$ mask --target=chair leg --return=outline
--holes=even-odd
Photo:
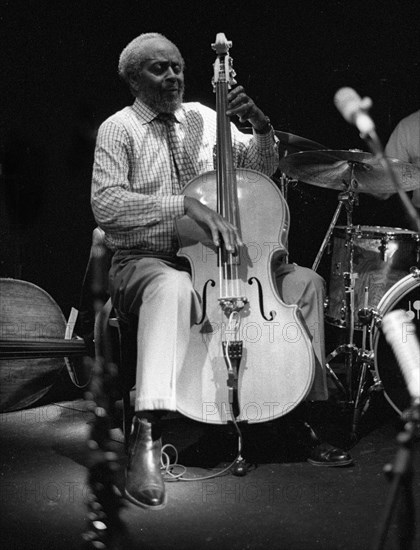
[[[124,388],[123,395],[123,429],[125,449],[128,453],[129,440],[131,428],[133,413],[130,401],[130,391],[125,389]]]
[[[123,405],[123,430],[125,446],[126,451],[128,451],[128,447],[131,429],[132,420],[134,412],[131,403],[130,392],[135,383],[135,378],[132,374],[135,372],[136,356],[136,331],[129,323],[117,318],[118,326],[119,348],[119,376],[120,380]]]
[[[131,404],[130,392],[135,383],[135,373],[137,346],[136,333],[136,328],[115,316],[113,306],[109,298],[101,311],[97,316],[95,322],[95,351],[97,357],[101,357],[106,356],[108,360],[117,365],[118,373],[118,377],[115,400],[122,398],[123,409],[122,428],[124,438],[125,450],[128,451],[128,445],[131,429],[132,418],[134,413]]]

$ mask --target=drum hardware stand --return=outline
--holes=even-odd
[[[326,358],[326,362],[327,370],[332,378],[337,387],[341,390],[346,400],[349,404],[352,402],[353,392],[353,364],[354,354],[359,350],[354,344],[354,320],[353,316],[354,304],[354,279],[349,272],[344,272],[346,304],[344,308],[346,319],[345,318],[346,336],[346,343],[340,345],[331,352]],[[344,364],[347,377],[347,390],[341,383],[329,364],[333,359],[342,354],[344,355]]]
[[[361,418],[366,412],[370,404],[370,399],[373,391],[383,391],[383,385],[378,379],[373,369],[374,359],[374,351],[367,348],[367,338],[368,328],[372,323],[373,318],[378,315],[376,311],[368,308],[368,287],[364,288],[364,307],[358,311],[358,316],[363,328],[361,349],[353,345],[346,344],[339,347],[344,348],[341,352],[345,353],[356,352],[356,358],[355,364],[358,368],[357,390],[354,394],[353,383],[353,362],[350,366],[350,370],[346,371],[348,375],[348,391],[347,396],[348,402],[352,407],[353,412],[352,416],[351,435],[352,440],[358,440],[358,430]],[[366,380],[369,373],[373,382],[369,384]],[[352,335],[349,340],[352,344]]]
[[[351,433],[351,437],[353,441],[358,440],[358,430],[361,418],[367,411],[370,404],[370,398],[373,391],[382,391],[383,387],[381,382],[377,379],[376,375],[372,372],[372,368],[374,356],[372,350],[363,349],[359,351],[358,361],[361,365],[359,374],[357,391],[354,402],[353,411]],[[372,375],[373,383],[367,386],[367,376],[369,372]]]
[[[339,355],[344,351],[345,345],[341,345],[332,352],[326,359],[326,367],[327,373],[330,377],[335,385],[340,391],[347,400],[347,391],[339,379],[334,371],[328,363],[335,357]]]
[[[288,199],[288,193],[289,183],[293,183],[297,180],[292,180],[285,175],[287,174],[281,173],[281,175],[278,181],[279,181],[279,186],[282,194],[287,203]]]
[[[297,183],[297,180],[290,179],[284,172],[280,172],[280,177],[273,177],[278,185],[283,196],[287,204],[288,198],[288,191],[289,183]],[[286,150],[284,154],[284,158],[288,155],[288,151]],[[277,147],[279,154],[280,156],[280,151],[279,147]],[[279,170],[275,173],[277,174],[280,170]]]
[[[344,272],[345,286],[345,293],[346,299],[345,312],[346,318],[345,322],[346,332],[346,343],[339,346],[326,357],[327,370],[331,373],[330,361],[339,355],[344,354],[344,364],[347,377],[347,391],[341,386],[349,404],[353,403],[352,399],[354,394],[353,387],[354,356],[359,350],[354,343],[354,282],[355,276],[350,272]],[[352,259],[353,251],[351,248],[351,257],[350,266],[352,271]],[[353,243],[350,247],[353,248]]]
[[[367,336],[367,327],[371,322],[373,316],[372,312],[368,309],[368,287],[365,287],[364,292],[364,307],[358,313],[359,320],[363,323],[362,342],[362,347],[358,353],[358,362],[360,366],[359,373],[358,387],[354,402],[351,436],[353,440],[357,439],[357,433],[360,420],[362,413],[366,411],[369,404],[370,396],[370,392],[369,392],[362,412],[362,398],[365,390],[367,373],[373,361],[373,354],[371,350],[368,351],[366,346]]]
[[[357,182],[353,177],[353,165],[351,165],[352,176],[348,188],[340,193],[339,192],[338,198],[339,202],[336,209],[326,234],[312,266],[312,270],[317,271],[321,260],[326,248],[330,241],[331,235],[335,227],[342,209],[343,205],[345,205],[347,216],[347,227],[348,231],[352,226],[352,218],[353,206],[358,204],[358,198],[355,192],[357,186]]]
[[[347,403],[353,407],[352,428],[352,437],[355,438],[361,414],[362,396],[364,392],[367,372],[372,362],[371,353],[366,351],[366,338],[367,326],[364,327],[362,350],[354,344],[354,311],[355,307],[354,300],[354,291],[355,281],[358,275],[354,273],[353,261],[354,247],[354,236],[352,218],[353,209],[357,201],[356,191],[358,184],[353,175],[355,166],[351,163],[351,173],[350,182],[347,189],[339,194],[339,202],[312,268],[315,272],[317,270],[325,250],[330,241],[331,235],[339,217],[343,205],[345,206],[347,216],[346,237],[347,241],[345,246],[349,249],[349,270],[343,273],[345,289],[345,303],[344,307],[346,336],[345,344],[341,344],[326,357],[326,368],[334,383],[346,398]],[[347,378],[347,391],[343,386],[329,364],[331,360],[342,354],[344,355],[344,366]],[[358,386],[356,395],[354,389],[354,375],[355,365],[361,365],[358,381]],[[365,288],[365,304],[366,310],[368,301],[367,290]]]
[[[415,440],[420,437],[420,400],[414,400],[412,407],[402,415],[408,418],[403,429],[397,436],[397,441],[399,448],[392,464],[387,464],[384,468],[384,473],[391,484],[381,524],[376,534],[372,550],[383,550],[397,501],[400,506],[398,510],[397,519],[399,546],[399,550],[409,550],[413,547],[415,536],[415,508],[413,490],[413,479],[414,475],[413,460],[413,448]]]

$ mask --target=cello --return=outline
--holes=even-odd
[[[231,46],[223,33],[218,33],[213,47],[217,55],[214,65],[213,87],[216,94],[217,133],[216,156],[216,169],[195,177],[184,187],[183,194],[194,197],[215,210],[239,229],[243,245],[240,250],[232,254],[226,250],[223,243],[217,249],[207,228],[186,216],[175,221],[180,245],[179,255],[185,257],[190,262],[193,284],[202,301],[202,318],[192,327],[187,355],[177,374],[177,405],[179,412],[197,421],[223,425],[229,421],[264,422],[279,418],[294,409],[308,394],[314,378],[314,356],[309,335],[301,319],[299,308],[295,305],[286,305],[280,298],[276,288],[272,266],[274,259],[287,254],[286,244],[290,217],[287,204],[279,189],[270,178],[254,170],[234,167],[230,121],[226,113],[228,106],[227,92],[235,82],[229,50]]]
[[[73,384],[81,387],[73,364],[69,362],[70,358],[82,357],[88,354],[84,340],[66,339],[66,320],[60,308],[52,297],[44,290],[30,282],[8,278],[0,278],[0,412],[9,412],[29,407],[45,396],[57,380],[62,369],[66,365]]]

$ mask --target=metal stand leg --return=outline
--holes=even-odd
[[[371,324],[373,316],[373,311],[368,309],[369,297],[369,289],[365,286],[364,293],[364,308],[358,312],[359,318],[363,325],[362,347],[359,351],[358,359],[359,367],[359,375],[357,392],[355,396],[352,423],[351,437],[355,441],[358,437],[358,431],[359,425],[362,415],[368,408],[372,391],[380,389],[381,386],[376,379],[376,375],[372,374],[373,378],[373,382],[367,389],[367,376],[373,363],[373,351],[367,349],[367,327]]]
[[[348,250],[348,260],[347,271],[343,273],[345,292],[345,343],[337,347],[327,358],[327,370],[333,381],[345,397],[347,403],[353,406],[352,435],[356,434],[361,413],[362,399],[369,367],[368,358],[366,354],[366,326],[364,330],[363,350],[361,350],[354,344],[355,316],[355,282],[358,276],[354,272],[354,244],[355,234],[352,219],[353,205],[358,202],[355,192],[357,184],[353,177],[353,166],[352,175],[347,191],[340,194],[338,206],[320,250],[314,262],[313,269],[317,269],[324,251],[339,215],[342,205],[346,207],[347,218],[346,237],[346,246]],[[328,363],[339,355],[343,355],[347,389],[340,382]],[[358,369],[358,386],[356,392],[354,386],[356,369]],[[367,308],[367,294],[365,294],[365,303]]]
[[[405,424],[404,430],[397,437],[399,448],[393,463],[385,466],[384,471],[391,483],[390,489],[380,527],[376,534],[372,550],[382,550],[385,544],[392,517],[398,502],[400,506],[397,516],[399,546],[399,550],[409,550],[413,548],[415,536],[415,509],[413,491],[413,443],[419,434],[420,418],[420,404],[416,403],[406,416],[411,415],[411,420]]]
[[[341,346],[335,350],[326,358],[326,365],[327,373],[330,377],[335,385],[341,392],[346,400],[347,398],[347,391],[333,370],[330,366],[329,363],[332,359],[340,354],[343,350],[339,348],[343,347],[345,346]]]
[[[330,240],[331,235],[333,230],[334,229],[340,214],[343,205],[344,199],[342,201],[340,198],[339,202],[328,229],[317,255],[312,266],[312,270],[317,271],[322,257],[327,246]]]
[[[345,280],[346,312],[346,343],[339,346],[331,353],[327,357],[326,362],[328,365],[331,360],[340,355],[344,354],[344,364],[346,376],[347,390],[343,392],[348,402],[351,403],[354,396],[353,388],[354,368],[354,354],[358,352],[358,348],[354,345],[354,282],[352,274],[349,271],[344,274]],[[352,261],[350,261],[350,267],[352,267]],[[350,254],[352,256],[352,250]]]
[[[354,401],[354,405],[352,421],[351,437],[354,441],[358,439],[358,431],[360,422],[362,415],[367,409],[371,395],[370,388],[367,390],[368,394],[366,397],[366,382],[372,357],[371,353],[362,352],[362,364],[360,369],[357,393]],[[363,360],[364,357],[367,360]]]

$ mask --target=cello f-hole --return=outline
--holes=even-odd
[[[263,290],[260,281],[255,277],[251,277],[248,281],[249,284],[252,285],[254,281],[256,282],[258,287],[259,305],[261,316],[267,321],[273,321],[276,315],[276,311],[270,311],[270,317],[267,317],[264,312]]]
[[[208,280],[207,280],[203,288],[202,297],[202,303],[203,301],[202,310],[202,315],[199,321],[196,322],[195,325],[200,325],[203,323],[207,313],[206,311],[207,309],[207,287],[209,283],[212,287],[215,287],[216,285],[215,281],[211,279],[210,279]]]

